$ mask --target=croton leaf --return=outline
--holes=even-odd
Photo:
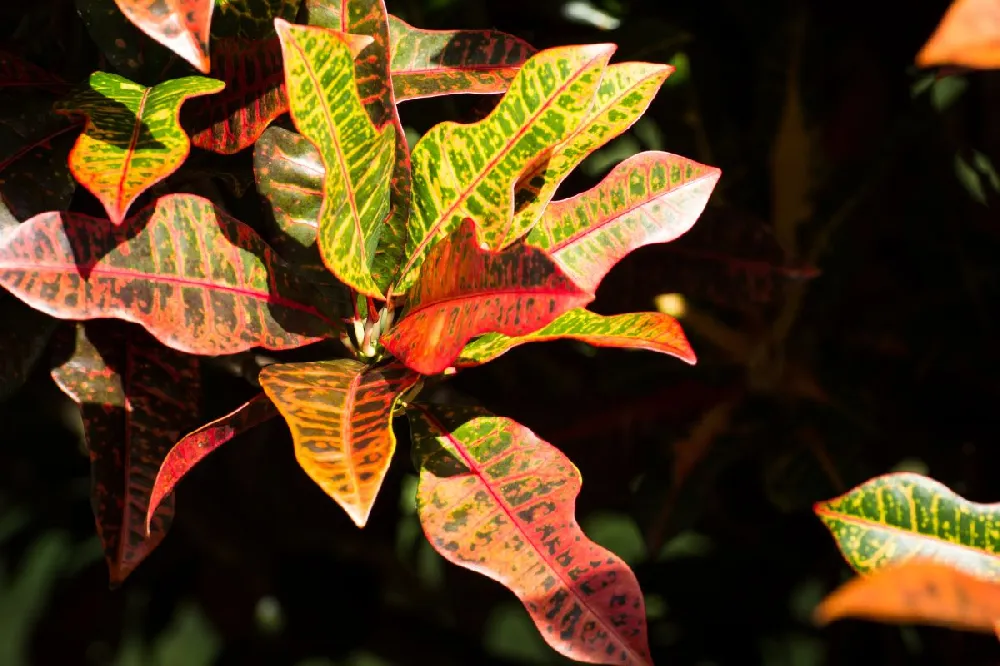
[[[897,473],[874,478],[840,497],[816,504],[815,512],[831,532],[848,563],[859,572],[864,573],[916,557],[935,560],[987,579],[1000,581],[1000,504],[984,505],[965,500],[937,481],[913,473]]]
[[[60,319],[118,318],[140,324],[166,345],[190,353],[208,355],[236,353],[256,346],[271,349],[295,348],[328,336],[338,325],[318,311],[312,293],[250,228],[216,208],[210,201],[190,194],[167,195],[116,227],[108,221],[76,213],[42,213],[0,238],[0,284],[31,306]]]
[[[323,204],[320,211],[318,242],[323,261],[339,280],[362,294],[380,297],[384,294],[371,276],[372,261],[390,206],[390,180],[393,175],[395,147],[393,126],[389,125],[378,128],[372,125],[355,85],[352,49],[372,43],[371,37],[349,35],[315,27],[296,26],[277,19],[275,23],[281,42],[292,117],[299,132],[318,148],[325,170]]]
[[[172,446],[164,458],[155,476],[146,514],[146,530],[150,533],[153,518],[158,508],[172,493],[177,484],[193,467],[211,453],[236,436],[277,416],[278,412],[266,395],[262,392],[230,413],[202,426],[185,436]]]
[[[979,69],[1000,69],[1000,5],[994,0],[954,0],[931,37],[921,50],[916,59],[916,65],[923,67],[942,65],[955,65]]]
[[[385,348],[412,369],[426,375],[439,373],[450,367],[470,339],[486,333],[495,332],[510,336],[527,335],[549,324],[568,309],[585,306],[595,296],[573,284],[543,252],[521,244],[496,252],[482,249],[477,242],[474,221],[468,219],[453,235],[435,246],[428,258],[420,279],[408,296],[408,313],[381,339]]]
[[[57,76],[36,65],[25,60],[10,52],[0,50],[0,88],[7,88],[11,87],[20,88],[27,87],[48,89],[58,92],[65,90],[67,84]]]
[[[551,203],[527,237],[528,244],[544,249],[573,280],[584,289],[595,290],[610,269],[632,251],[648,244],[668,242],[687,232],[702,213],[721,174],[719,169],[703,165],[683,157],[663,152],[650,151],[633,156],[615,167],[599,185],[574,197]]]
[[[302,468],[318,486],[339,504],[360,528],[365,525],[394,453],[395,437],[392,427],[392,416],[398,397],[419,380],[419,376],[398,363],[377,367],[370,367],[352,359],[338,359],[333,361],[274,364],[264,368],[259,377],[261,385],[287,422],[292,433],[297,460]]]
[[[413,406],[408,411],[416,457],[421,463],[416,505],[423,530],[434,549],[450,562],[492,578],[509,588],[522,601],[545,640],[560,653],[579,661],[609,664],[651,664],[647,642],[644,601],[635,576],[623,561],[585,536],[575,520],[575,500],[581,488],[581,475],[568,458],[524,426],[481,409]]]
[[[190,143],[179,122],[180,105],[188,98],[217,92],[224,87],[222,82],[202,77],[188,77],[170,80],[149,89],[116,75],[98,72],[91,75],[88,88],[61,104],[58,109],[68,114],[79,114],[86,117],[85,129],[70,153],[69,166],[75,178],[101,201],[113,223],[121,224],[129,207],[142,192],[172,174],[188,156]]]
[[[632,313],[613,316],[603,316],[580,308],[565,312],[546,326],[525,336],[511,337],[498,333],[489,333],[474,340],[463,349],[456,364],[461,366],[482,364],[494,359],[515,347],[526,343],[568,339],[578,340],[594,346],[651,350],[672,355],[691,364],[695,363],[696,358],[678,321],[671,316],[661,313]]]
[[[52,376],[63,391],[81,407],[91,464],[92,503],[99,535],[103,544],[113,586],[120,584],[162,540],[172,520],[174,511],[172,499],[162,502],[153,516],[148,534],[146,527],[146,511],[157,470],[172,445],[196,416],[200,383],[198,358],[162,347],[141,330],[121,323],[104,321],[78,325],[75,344],[65,360],[52,370]]]
[[[52,111],[52,98],[48,95],[38,94],[34,91],[5,91],[0,98],[0,109],[4,109],[0,116],[0,173],[5,172],[10,165],[38,149],[49,147],[54,139],[68,134],[83,124],[81,119],[68,118]]]
[[[512,219],[514,186],[523,172],[573,132],[589,113],[603,70],[615,48],[612,44],[555,48],[540,52],[525,63],[500,102],[488,117],[477,123],[466,125],[450,122],[439,123],[420,138],[412,153],[413,183],[413,203],[408,232],[406,260],[395,293],[404,293],[415,283],[421,263],[434,243],[454,231],[466,216],[476,219],[478,240],[495,250],[501,247]]]
[[[212,20],[211,32],[213,40],[212,47],[213,54],[218,45],[215,40],[235,37],[252,40],[275,37],[273,20],[279,18],[289,21],[294,21],[301,5],[301,0],[217,0],[216,12]]]
[[[209,73],[209,39],[211,19],[216,0],[116,0],[117,5],[125,16],[135,25],[150,37],[168,48],[203,73]]]
[[[4,350],[0,358],[0,401],[5,400],[20,389],[39,360],[56,327],[57,321],[47,315],[32,308],[8,294],[0,292],[0,349]]]

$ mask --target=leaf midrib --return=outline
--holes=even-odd
[[[147,102],[153,92],[154,88],[148,88],[143,91],[135,116],[133,131],[130,142],[123,159],[122,171],[117,184],[115,199],[115,222],[119,223],[126,213],[127,203],[123,201],[125,196],[124,192],[131,164],[134,159],[136,150],[143,121],[143,116]]]

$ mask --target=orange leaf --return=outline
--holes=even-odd
[[[150,37],[174,52],[200,71],[207,74],[210,70],[209,49],[209,37],[211,17],[215,4],[215,0],[116,0],[118,7],[131,22]]]
[[[1000,69],[1000,0],[955,0],[948,10],[935,31],[916,58],[916,65],[923,67],[942,65],[955,65],[978,69]]]

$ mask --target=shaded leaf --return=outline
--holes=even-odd
[[[212,19],[211,32],[213,40],[212,47],[213,54],[218,45],[215,40],[235,37],[250,40],[255,40],[274,37],[274,19],[279,18],[289,21],[294,20],[301,5],[301,0],[225,0],[216,2],[216,11]]]
[[[338,359],[333,361],[275,364],[263,368],[259,378],[263,388],[287,422],[291,431],[299,464],[315,483],[341,506],[360,528],[365,525],[394,453],[395,437],[392,427],[392,415],[397,398],[419,380],[419,376],[397,363],[379,367],[370,367],[351,359]]]
[[[81,120],[68,118],[53,111],[50,96],[29,91],[6,91],[0,97],[0,109],[4,109],[0,116],[0,173],[5,173],[9,166],[29,154],[48,147],[53,140],[67,134],[83,124]]]
[[[527,335],[547,325],[567,310],[585,305],[593,300],[593,294],[574,285],[542,251],[519,244],[498,252],[481,249],[477,242],[475,225],[470,218],[453,235],[435,246],[428,258],[420,279],[409,295],[407,314],[381,339],[385,348],[411,368],[425,375],[440,373],[453,364],[468,341],[482,334],[496,332],[511,336]]]
[[[150,85],[162,82],[166,71],[176,57],[167,47],[153,40],[135,26],[121,11],[114,0],[75,0],[75,4],[91,38],[100,49],[110,65],[116,72],[131,80]]]
[[[211,19],[216,0],[115,0],[122,13],[137,27],[153,39],[168,48],[203,73],[209,73],[209,39]]]
[[[332,334],[338,325],[318,311],[311,292],[249,227],[214,207],[208,200],[190,195],[167,195],[119,225],[77,213],[42,213],[0,239],[0,283],[31,306],[59,319],[119,318],[140,324],[166,345],[191,353],[210,355],[236,353],[256,346],[271,349],[296,348]]]
[[[954,0],[932,36],[917,55],[916,64],[922,67],[941,65],[955,65],[978,69],[1000,69],[1000,4],[994,0]]]
[[[76,184],[70,173],[67,160],[73,140],[69,134],[63,134],[43,143],[29,142],[30,148],[19,153],[15,162],[16,166],[0,171],[0,233],[41,212],[67,209],[76,188]],[[3,127],[0,131],[0,146],[13,137],[8,134],[8,128]]]
[[[32,63],[27,61],[12,53],[0,49],[0,88],[21,88],[25,87],[38,88],[43,88],[58,92],[65,90],[67,84],[59,77]]]
[[[568,458],[522,425],[477,408],[412,407],[407,411],[420,471],[417,498],[418,513],[426,536],[437,552],[451,562],[496,580],[510,589],[522,601],[545,640],[561,654],[579,661],[610,664],[651,664],[647,642],[644,601],[635,576],[620,558],[586,538],[575,519],[575,500],[581,488],[581,475]]]
[[[7,399],[22,387],[44,351],[58,321],[32,308],[8,294],[0,292],[0,350],[4,351],[0,357],[0,401]]]

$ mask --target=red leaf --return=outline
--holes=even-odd
[[[0,87],[31,87],[48,89],[57,92],[63,91],[69,86],[62,79],[31,63],[22,59],[15,55],[5,51],[0,51]]]
[[[209,38],[211,17],[215,4],[215,0],[115,0],[122,13],[135,25],[153,39],[171,50],[203,73],[208,73],[210,68],[209,53]]]
[[[916,65],[923,67],[942,65],[957,65],[977,69],[1000,69],[1000,3],[996,0],[954,0],[936,30],[916,58]]]

